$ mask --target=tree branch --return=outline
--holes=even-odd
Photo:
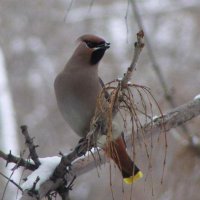
[[[0,172],[1,177],[2,176],[14,185],[21,191],[23,191],[21,187],[14,181],[10,178],[6,176],[2,173]]]
[[[137,33],[137,42],[135,42],[135,49],[132,61],[129,67],[128,68],[126,73],[125,73],[121,83],[122,87],[126,87],[126,86],[132,75],[133,70],[136,68],[136,65],[139,58],[141,52],[144,46],[143,40],[144,36],[144,33],[142,29]]]
[[[152,64],[152,68],[153,68],[157,76],[163,90],[165,99],[166,99],[171,107],[171,108],[175,108],[177,106],[174,98],[169,90],[167,83],[164,76],[156,59],[152,46],[144,27],[142,19],[135,0],[130,0],[133,12],[135,18],[139,28],[143,30],[145,34],[145,45],[147,49],[148,54]],[[184,124],[181,126],[183,133],[187,136],[189,141],[191,142],[192,136],[192,135],[189,131],[188,127]]]
[[[32,171],[38,168],[37,167],[37,166],[33,164],[27,160],[23,159],[23,158],[12,155],[11,151],[10,150],[9,154],[5,154],[4,152],[0,150],[0,158],[4,158],[2,159],[6,160],[7,164],[6,165],[9,163],[14,163],[18,166],[15,167],[24,167],[26,169],[32,170]]]
[[[36,147],[37,149],[38,145],[35,145],[33,141],[34,138],[32,138],[29,136],[28,129],[26,125],[22,125],[24,126],[21,126],[21,130],[23,135],[24,135],[26,142],[26,143],[28,146],[30,154],[30,156],[34,162],[37,167],[41,164],[38,158],[37,152],[36,151]]]

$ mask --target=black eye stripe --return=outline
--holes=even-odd
[[[98,42],[86,41],[87,40],[84,41],[89,48],[93,48],[97,47],[102,44],[105,44],[105,42],[103,41],[96,43]]]

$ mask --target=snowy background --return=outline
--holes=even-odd
[[[127,1],[113,0],[95,0],[91,8],[91,0],[75,0],[69,10],[70,0],[0,0],[0,47],[2,51],[0,58],[0,146],[6,153],[10,149],[19,156],[20,149],[24,149],[24,139],[20,133],[20,125],[24,124],[28,125],[30,134],[36,138],[36,143],[40,145],[38,152],[41,157],[58,155],[59,150],[66,154],[76,144],[79,138],[75,135],[62,118],[57,107],[53,87],[54,78],[63,67],[76,46],[75,40],[82,34],[91,33],[101,36],[111,43],[111,47],[105,56],[99,70],[100,75],[105,82],[122,75],[131,60],[133,51],[133,45],[138,28],[131,8]],[[147,34],[152,45],[154,54],[177,105],[182,104],[192,99],[195,95],[200,93],[200,2],[196,0],[146,0],[137,2]],[[171,200],[199,200],[200,192],[200,164],[199,155],[195,154],[191,149],[185,146],[185,140],[179,137],[177,130],[172,130],[168,137],[167,161],[163,185],[160,185],[163,165],[164,147],[162,143],[156,143],[154,147],[152,177],[138,181],[133,187],[132,198],[138,200],[152,199]],[[71,193],[72,200],[91,200],[112,199],[109,181],[109,165],[101,167],[99,178],[96,170],[77,179],[74,189]],[[164,112],[171,109],[164,97],[163,90],[154,71],[146,49],[143,50],[136,73],[133,79],[134,83],[143,84],[150,87]],[[113,188],[115,199],[130,199],[130,186],[125,186],[125,193],[122,192],[123,188],[120,173],[113,169]],[[149,174],[145,153],[142,151],[137,154],[137,162],[145,175]],[[189,134],[199,134],[200,123],[198,118],[188,123]],[[16,188],[9,183],[4,200],[16,199]],[[0,199],[6,184],[5,178],[0,177]],[[5,172],[5,162],[0,159],[0,170]],[[184,138],[188,138],[186,133]],[[124,19],[127,14],[127,20]]]

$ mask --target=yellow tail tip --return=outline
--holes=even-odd
[[[130,177],[126,178],[123,179],[126,184],[132,184],[136,181],[143,177],[143,173],[140,171],[138,172],[136,172],[138,173]]]

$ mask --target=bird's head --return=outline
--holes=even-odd
[[[78,56],[85,62],[86,62],[91,65],[96,65],[102,58],[106,50],[110,47],[110,43],[108,43],[103,39],[97,36],[88,34],[80,37],[78,39],[79,44],[75,51],[76,56]]]

